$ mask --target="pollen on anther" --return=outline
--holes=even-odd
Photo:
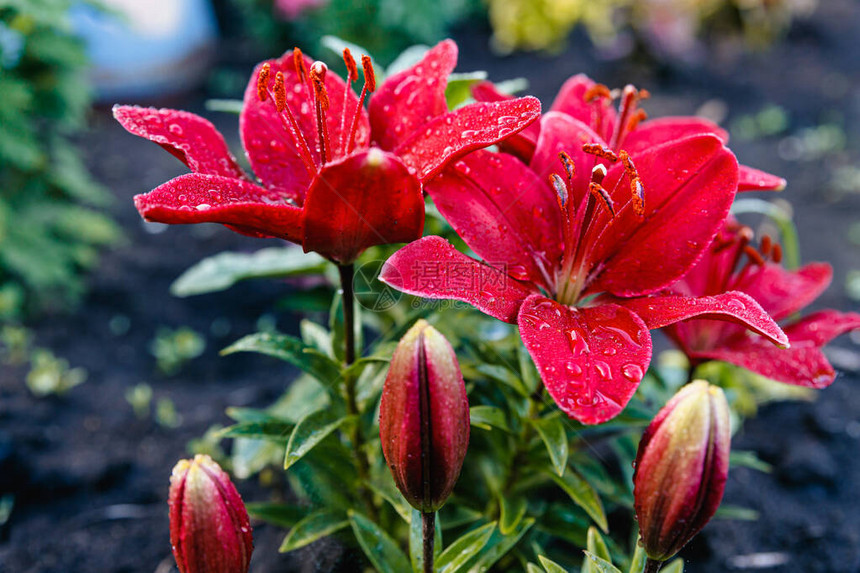
[[[270,63],[265,63],[261,68],[258,75],[257,84],[257,93],[259,101],[264,102],[268,97],[268,81],[270,76],[271,68]]]
[[[356,63],[353,57],[349,48],[343,48],[343,57],[347,70],[347,81],[349,82],[354,81],[358,79],[358,73]]]
[[[781,244],[775,243],[772,248],[771,259],[773,262],[779,264],[782,260],[783,254]]]
[[[301,51],[298,47],[294,47],[293,56],[295,70],[300,84],[304,84],[305,80],[307,76],[307,71],[303,55]]]
[[[594,84],[584,94],[583,98],[588,104],[598,99],[611,98],[611,93],[608,87],[602,84]]]
[[[376,81],[371,58],[366,55],[362,55],[361,59],[362,61],[362,66],[365,78],[365,86],[368,93],[374,93],[376,86]]]
[[[325,84],[325,78],[327,71],[327,66],[323,63],[318,61],[311,66],[310,77],[313,85],[315,98],[324,112],[329,109],[329,100]]]
[[[760,247],[760,251],[762,255],[766,257],[770,254],[772,246],[772,238],[768,235],[764,235],[761,240]]]
[[[566,173],[569,183],[575,175],[575,166],[573,161],[569,154],[562,150],[559,154],[559,158],[562,163]]]
[[[566,185],[560,176],[553,172],[549,177],[550,182],[556,192],[558,201],[561,208],[565,209],[568,199],[568,193]]]
[[[645,213],[645,205],[644,190],[641,181],[637,176],[631,179],[630,187],[631,186],[632,201],[634,213],[639,217],[643,217]]]
[[[285,80],[282,72],[276,72],[274,87],[274,98],[276,109],[280,112],[286,108],[286,95]]]
[[[583,145],[582,148],[584,152],[609,161],[614,163],[618,161],[618,156],[608,147],[598,143],[589,143]]]
[[[611,216],[615,217],[615,211],[613,203],[606,189],[600,184],[593,181],[589,183],[589,191],[593,196],[601,201],[609,212]]]
[[[758,251],[749,245],[744,245],[744,252],[750,259],[754,263],[759,266],[764,266],[765,260]]]

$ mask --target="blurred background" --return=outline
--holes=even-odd
[[[165,499],[173,462],[193,450],[225,456],[212,425],[227,424],[226,406],[265,406],[280,395],[286,378],[280,364],[257,356],[218,357],[218,350],[254,329],[294,332],[301,313],[328,312],[327,302],[307,283],[300,292],[279,281],[243,283],[228,291],[183,298],[171,295],[171,284],[195,262],[226,250],[250,252],[279,242],[247,239],[213,224],[171,228],[141,221],[130,199],[185,171],[185,167],[157,146],[126,133],[109,115],[114,102],[171,107],[205,115],[221,130],[234,153],[241,155],[235,109],[255,63],[296,47],[340,71],[342,46],[373,56],[380,71],[405,51],[452,36],[461,47],[457,72],[516,84],[549,106],[562,82],[577,72],[613,87],[632,83],[652,93],[645,107],[651,116],[700,114],[730,130],[731,147],[743,163],[786,177],[789,188],[778,194],[749,195],[747,209],[795,222],[803,261],[824,260],[834,264],[834,283],[814,306],[860,311],[860,3],[856,0],[307,0],[0,0],[0,541],[0,570],[13,572],[172,572]],[[841,375],[812,405],[807,394],[763,408],[738,435],[741,449],[751,450],[774,467],[769,475],[742,468],[731,473],[726,503],[751,509],[741,520],[715,521],[683,554],[691,571],[759,570],[856,572],[860,567],[860,413],[860,339],[845,336],[827,349]],[[253,571],[349,571],[348,551],[323,541],[286,558],[276,552],[284,531],[266,524],[257,528]],[[273,474],[239,484],[246,499],[263,499]],[[253,474],[253,454],[234,456],[231,469],[239,478]]]

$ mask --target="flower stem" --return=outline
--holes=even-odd
[[[433,573],[434,569],[434,553],[435,531],[435,512],[421,512],[422,518],[423,552],[423,573]]]
[[[378,521],[378,514],[371,494],[366,485],[369,480],[369,462],[363,447],[364,443],[361,433],[358,405],[356,399],[356,379],[350,374],[344,374],[344,391],[348,415],[356,416],[355,422],[349,425],[350,430],[349,437],[356,457],[359,482],[359,493],[366,504],[369,515],[374,521]],[[354,265],[338,265],[341,283],[344,336],[344,361],[347,368],[356,361],[355,327],[355,308],[353,280],[354,276]]]
[[[663,565],[663,562],[652,559],[649,557],[646,561],[645,567],[642,573],[657,573]]]

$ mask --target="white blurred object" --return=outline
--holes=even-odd
[[[209,0],[101,0],[114,13],[104,13],[84,5],[77,5],[72,9],[71,16],[75,29],[85,40],[92,67],[91,75],[96,91],[97,101],[108,102],[154,98],[192,89],[201,83],[212,61],[217,34],[215,17]]]

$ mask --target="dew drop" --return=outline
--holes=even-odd
[[[197,210],[202,211],[210,209],[212,207],[208,204],[203,203],[199,204],[196,207]]]
[[[168,130],[174,135],[180,137],[183,135],[183,130],[181,126],[177,124],[173,123],[175,124],[170,124]]]
[[[594,366],[600,377],[606,380],[610,380],[612,377],[611,367],[607,363],[600,361],[595,361]]]
[[[642,368],[635,364],[628,364],[622,367],[622,375],[630,381],[634,383],[639,383],[643,377],[643,373]]]

